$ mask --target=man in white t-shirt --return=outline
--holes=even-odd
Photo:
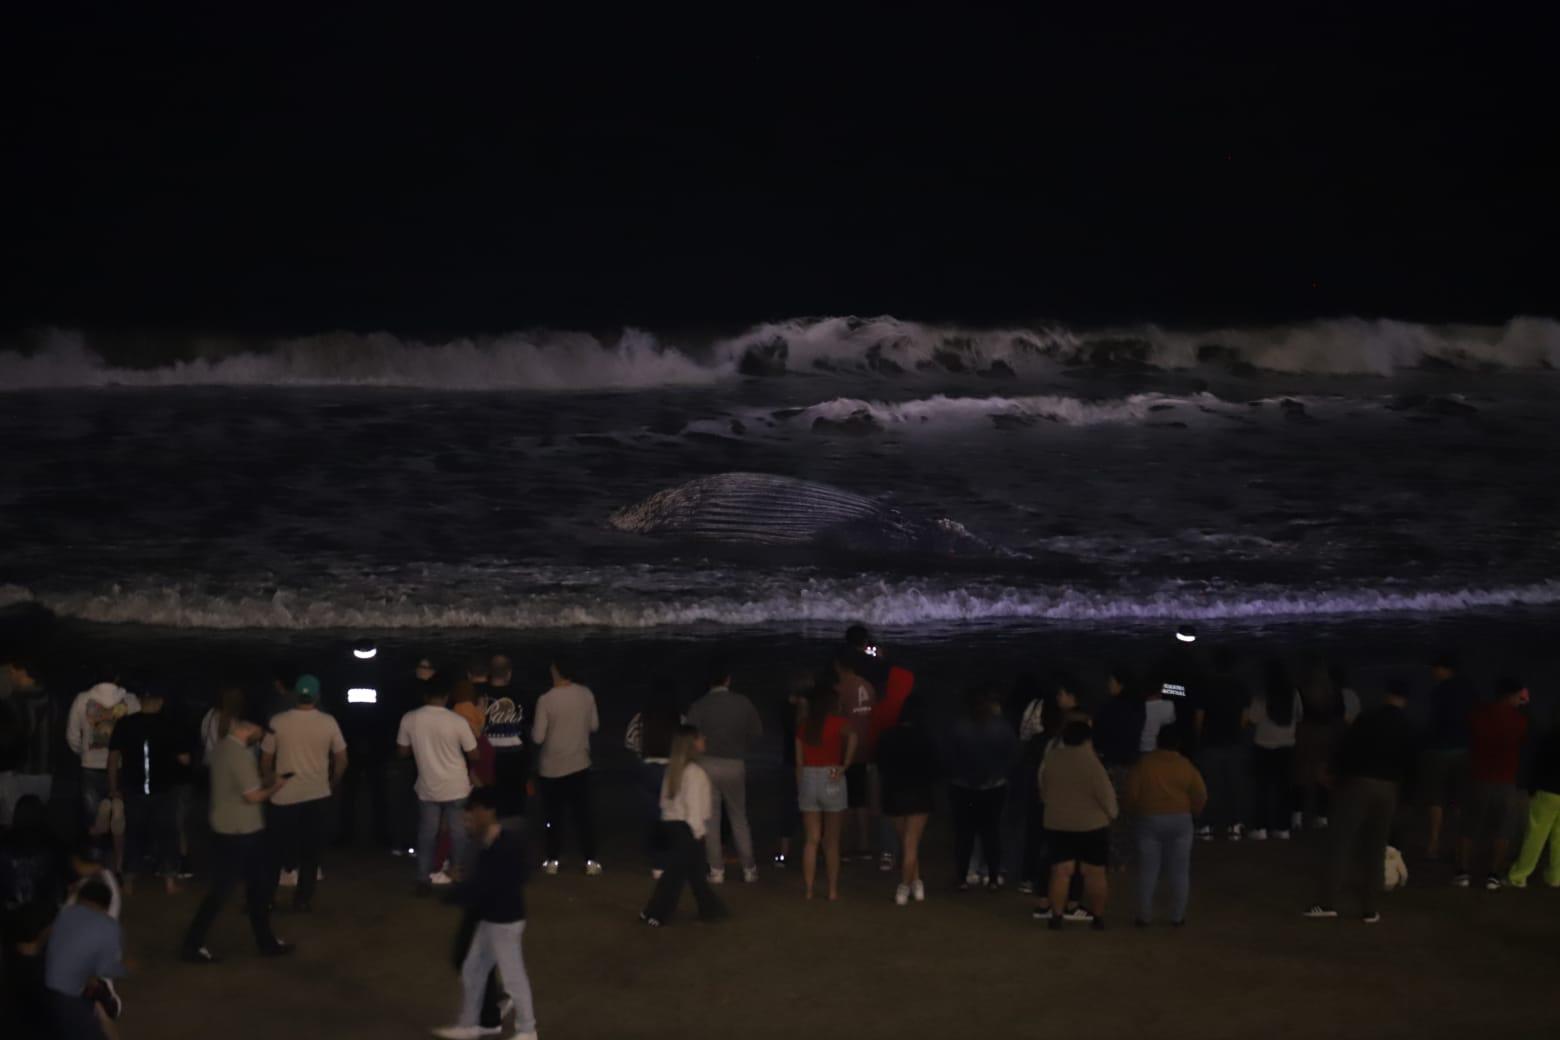
[[[425,705],[404,715],[400,723],[397,740],[398,754],[415,758],[418,776],[414,789],[419,801],[417,852],[418,886],[449,885],[458,874],[466,843],[460,813],[471,787],[470,766],[477,761],[477,740],[468,721],[446,707],[447,691],[436,686],[429,690]],[[452,873],[445,873],[433,860],[441,823],[450,834]]]
[[[332,792],[348,766],[347,745],[339,725],[332,716],[319,710],[320,681],[307,673],[296,680],[293,692],[296,706],[273,716],[261,744],[261,770],[270,783],[280,776],[289,781],[271,800],[271,828],[279,850],[282,870],[279,882],[284,887],[296,886],[292,909],[303,913],[311,909],[315,885],[320,877],[326,820]]]
[[[586,861],[585,871],[588,876],[600,875],[602,867],[595,857],[595,841],[588,781],[591,762],[590,737],[600,728],[595,698],[591,690],[573,680],[574,669],[567,661],[555,660],[552,667],[553,686],[538,699],[532,731],[533,744],[539,745],[538,768],[546,818],[544,872],[555,875],[559,868],[565,812],[570,812],[579,831],[580,850]]]

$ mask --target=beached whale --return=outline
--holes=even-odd
[[[1007,555],[951,519],[919,517],[878,501],[836,487],[788,477],[754,473],[726,473],[700,478],[659,492],[638,503],[619,510],[610,517],[611,526],[627,532],[734,543],[801,546],[816,545],[875,552],[917,552],[950,555]]]

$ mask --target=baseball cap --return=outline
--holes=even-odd
[[[320,680],[312,674],[303,674],[298,677],[293,690],[300,700],[307,701],[317,700],[320,692]]]

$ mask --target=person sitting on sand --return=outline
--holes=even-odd
[[[110,890],[98,880],[82,885],[75,902],[60,911],[50,932],[45,955],[45,981],[55,1036],[69,1040],[93,1040],[108,1037],[107,1015],[98,1002],[100,992],[107,998],[112,994],[111,980],[125,977],[120,923],[109,914]],[[117,997],[103,1002],[110,1007],[117,1007]]]
[[[716,921],[726,916],[726,909],[709,884],[705,866],[704,844],[713,808],[713,787],[707,774],[696,759],[705,752],[705,739],[695,726],[681,725],[674,736],[660,794],[662,841],[666,865],[640,917],[650,927],[659,927],[668,922],[675,911],[685,884],[692,890],[701,921]]]
[[[827,879],[828,900],[834,901],[839,899],[840,841],[843,817],[848,805],[844,773],[857,751],[856,732],[837,710],[839,701],[833,683],[826,679],[814,685],[804,703],[795,741],[798,805],[801,812],[805,836],[802,864],[804,897],[810,900],[814,895],[819,847],[823,849]]]

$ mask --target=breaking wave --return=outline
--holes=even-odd
[[[991,622],[1039,621],[1074,623],[1195,620],[1235,623],[1274,622],[1384,614],[1425,615],[1560,604],[1560,581],[1478,588],[1424,589],[1171,586],[1141,593],[1062,586],[1038,590],[999,582],[939,582],[923,578],[863,579],[816,577],[801,580],[744,576],[745,594],[731,595],[727,579],[706,591],[647,572],[593,573],[588,580],[519,593],[468,583],[458,602],[441,602],[437,590],[445,586],[267,590],[249,595],[206,591],[189,583],[40,595],[16,586],[0,587],[0,605],[35,601],[61,615],[94,622],[199,629],[346,630],[437,629],[674,629],[682,627],[767,627],[858,619],[889,628],[934,628]]]
[[[426,343],[385,333],[336,333],[255,343],[213,339],[108,345],[71,330],[46,330],[0,351],[0,390],[84,387],[257,386],[418,387],[453,390],[515,389],[544,391],[619,390],[716,383],[737,378],[825,372],[886,376],[913,373],[962,374],[1008,377],[1074,368],[1185,369],[1199,367],[1292,373],[1389,375],[1395,371],[1428,367],[1478,370],[1560,368],[1560,321],[1520,316],[1500,325],[1427,325],[1381,319],[1342,318],[1278,326],[1174,331],[1151,325],[1086,331],[1056,325],[980,330],[918,323],[894,318],[827,317],[765,323],[728,339],[665,338],[631,328],[608,340],[581,332],[534,332]]]

